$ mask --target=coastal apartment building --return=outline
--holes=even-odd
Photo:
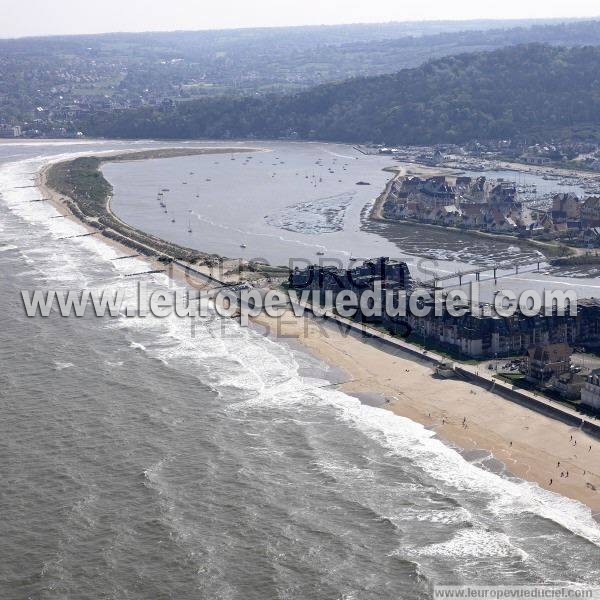
[[[487,316],[468,313],[460,317],[452,316],[445,311],[439,316],[418,317],[409,315],[405,318],[410,325],[416,338],[440,346],[448,351],[467,358],[476,358],[480,359],[523,355],[530,346],[544,346],[559,342],[574,343],[578,340],[579,323],[577,317],[525,317],[517,313],[511,317]]]
[[[410,272],[406,263],[389,259],[389,257],[381,257],[373,259],[365,260],[362,264],[350,269],[342,269],[334,266],[322,265],[311,265],[302,270],[297,268],[290,274],[288,282],[290,287],[294,289],[309,289],[313,290],[339,292],[345,290],[353,290],[357,292],[368,288],[373,289],[376,281],[381,283],[382,288],[391,288],[408,289],[412,286]]]
[[[600,226],[600,197],[591,197],[586,199],[581,209],[581,217],[584,227],[596,227]]]
[[[600,369],[596,369],[588,376],[587,380],[583,385],[581,391],[581,403],[586,406],[596,411],[600,411]]]
[[[572,349],[565,343],[556,343],[554,344],[537,345],[528,348],[525,358],[527,377],[533,381],[541,383],[548,382],[553,378],[558,377],[569,372],[571,367],[571,359]]]
[[[19,137],[22,135],[21,126],[4,125],[0,125],[0,138],[12,138]]]
[[[425,316],[416,316],[407,311],[406,316],[391,316],[384,313],[379,317],[361,317],[366,321],[378,323],[392,332],[405,332],[410,329],[415,340],[437,346],[464,357],[481,359],[498,357],[521,356],[532,347],[545,347],[556,345],[563,347],[578,346],[594,349],[600,348],[600,299],[583,299],[578,302],[577,314],[526,317],[518,312],[510,317],[503,317],[470,311],[461,316],[452,316],[443,305],[441,314],[436,315],[432,298],[429,314]],[[385,306],[385,292],[403,290],[410,296],[414,286],[406,263],[382,257],[367,261],[362,265],[348,270],[316,265],[294,270],[289,277],[289,288],[319,290],[321,302],[325,304],[327,292],[337,293],[346,290],[363,291],[367,289],[373,290],[376,282],[381,283],[382,306]]]

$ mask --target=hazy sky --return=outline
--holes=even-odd
[[[336,2],[329,0],[216,0],[210,1],[196,0],[0,0],[0,37],[33,35],[92,33],[115,31],[134,31],[267,26],[446,19],[568,17],[600,16],[600,5],[597,0],[498,0],[494,1],[454,0],[353,0],[346,2]]]

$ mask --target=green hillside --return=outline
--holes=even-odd
[[[510,137],[537,132],[543,134],[561,129],[584,126],[594,128],[600,124],[600,47],[564,48],[533,44],[510,47],[494,51],[447,57],[390,75],[360,78],[319,86],[298,94],[234,98],[221,97],[178,103],[172,108],[152,108],[97,114],[80,124],[86,134],[112,137],[209,138],[245,137],[268,138],[289,137],[356,142],[374,141],[389,144],[424,144]]]

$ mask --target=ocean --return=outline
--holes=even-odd
[[[128,303],[134,301],[136,280],[125,275],[146,269],[138,259],[114,260],[120,253],[94,237],[59,239],[84,232],[81,225],[56,217],[55,209],[43,202],[29,202],[40,195],[30,179],[50,155],[127,147],[126,141],[82,144],[41,142],[37,144],[0,144],[0,298],[0,456],[3,480],[0,490],[0,599],[264,599],[276,598],[321,599],[430,598],[432,584],[598,584],[600,580],[600,528],[585,506],[489,468],[490,456],[459,454],[420,425],[328,387],[333,374],[315,358],[212,313],[192,330],[186,319],[64,317],[26,318],[20,298],[21,289],[124,289]],[[175,286],[162,273],[148,277],[151,290]]]

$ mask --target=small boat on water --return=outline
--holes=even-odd
[[[245,248],[248,246],[244,243],[242,243],[241,245],[240,243],[240,248]]]
[[[171,190],[168,188],[162,188],[161,192],[162,191],[163,192],[167,192]]]
[[[170,221],[173,223],[175,223],[175,219],[174,218]]]
[[[355,183],[357,184],[355,185],[366,186],[371,184],[368,182],[363,181],[359,181]]]
[[[326,253],[322,251],[318,251],[315,253],[319,256],[322,256]]]

